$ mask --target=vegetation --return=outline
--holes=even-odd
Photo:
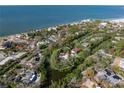
[[[89,22],[84,22],[77,24],[70,25],[70,24],[58,26],[54,28],[51,28],[51,32],[47,29],[43,29],[38,31],[33,30],[31,33],[28,33],[29,41],[35,40],[33,41],[38,42],[42,42],[45,44],[42,44],[37,47],[35,43],[36,50],[35,48],[30,51],[18,60],[14,61],[13,60],[4,65],[0,66],[0,75],[2,79],[4,79],[2,76],[5,74],[10,75],[14,75],[13,77],[19,74],[14,70],[19,69],[27,69],[34,70],[34,68],[26,67],[22,66],[24,65],[19,64],[20,60],[26,58],[26,61],[30,61],[33,60],[35,65],[35,58],[39,56],[38,54],[40,53],[40,60],[38,65],[36,65],[35,69],[39,76],[40,73],[40,87],[56,87],[60,88],[69,87],[80,87],[81,82],[82,84],[82,79],[86,77],[91,80],[92,80],[96,83],[97,83],[103,87],[111,87],[111,84],[104,80],[99,80],[99,82],[97,82],[94,78],[99,70],[103,70],[107,68],[111,68],[113,72],[114,72],[124,77],[124,71],[118,67],[110,67],[113,62],[113,57],[124,57],[124,44],[123,40],[124,34],[122,29],[120,28],[114,28],[113,24],[109,22],[104,21],[108,25],[104,26],[100,26],[102,21],[98,20],[93,20]],[[6,84],[10,87],[15,87],[19,84],[16,82],[6,82],[6,83],[1,81],[1,83]],[[5,49],[4,52],[7,53],[8,51],[12,51],[16,52],[22,50],[15,50],[16,43],[13,43],[13,44],[11,49]],[[28,45],[24,44],[22,44],[24,49],[23,51],[25,51]],[[120,87],[124,85],[122,84],[118,84],[113,86],[114,87]],[[55,38],[50,39],[50,36],[54,36]],[[118,37],[120,38],[122,39],[118,39]],[[112,30],[113,32],[109,31]],[[99,51],[104,50],[101,52]],[[56,39],[56,41],[53,40]]]

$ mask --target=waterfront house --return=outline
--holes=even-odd
[[[108,24],[105,22],[101,22],[98,26],[98,28],[103,28]]]
[[[56,31],[57,30],[57,26],[55,27],[50,27],[46,30],[50,31],[55,30]]]
[[[3,42],[3,47],[7,48],[11,48],[12,46],[12,42],[10,41],[7,41]]]

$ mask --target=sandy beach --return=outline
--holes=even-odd
[[[124,18],[120,19],[113,19],[109,21],[114,22],[120,23],[118,22],[120,22],[124,23]]]
[[[81,22],[87,22],[92,20],[94,19],[85,19],[83,20],[77,21],[63,24],[59,24],[51,27],[46,27],[47,29],[58,26],[63,25],[76,24],[80,23]],[[35,31],[25,32],[14,34],[4,36],[0,36],[0,40],[6,38],[12,37],[23,34],[31,33],[37,31],[37,29],[33,30]],[[101,21],[107,21],[117,23],[124,23],[124,18],[119,18],[121,19],[106,19]],[[42,27],[40,30],[43,29]],[[38,30],[39,30],[39,29],[38,28]]]

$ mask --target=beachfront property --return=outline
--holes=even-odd
[[[57,31],[57,26],[53,27],[49,27],[48,30],[48,31],[52,31],[53,30]]]
[[[3,47],[6,48],[11,48],[12,46],[12,41],[6,41],[3,43]]]
[[[107,23],[106,22],[102,22],[98,25],[98,29],[99,27],[101,29],[106,27]]]

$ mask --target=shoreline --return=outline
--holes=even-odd
[[[18,35],[30,33],[35,32],[38,30],[47,29],[54,27],[63,25],[67,25],[75,23],[86,22],[87,21],[96,20],[107,21],[117,23],[124,23],[124,18],[116,18],[102,19],[92,19],[88,18],[90,19],[86,19],[75,21],[64,23],[51,26],[39,28],[34,29],[34,31],[29,31],[17,33],[8,35],[0,36],[0,39],[9,37]]]

